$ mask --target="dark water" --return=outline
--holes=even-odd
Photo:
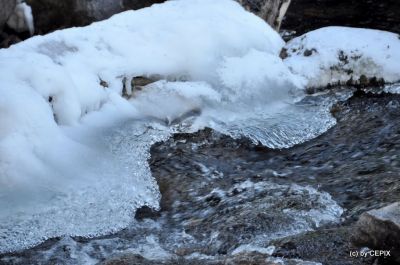
[[[23,252],[0,256],[0,264],[92,264],[103,261],[109,264],[158,264],[162,261],[168,264],[275,264],[272,260],[266,261],[267,257],[308,260],[330,265],[373,264],[374,260],[349,258],[348,252],[354,248],[350,240],[352,227],[361,213],[400,200],[400,96],[388,94],[367,94],[359,92],[345,102],[337,103],[331,110],[338,121],[337,125],[315,139],[288,149],[274,150],[255,144],[245,139],[233,139],[208,129],[192,134],[177,134],[168,140],[154,145],[151,150],[150,167],[162,193],[161,212],[156,212],[142,207],[136,214],[135,221],[129,228],[110,236],[93,239],[73,238],[52,239],[35,248]],[[286,264],[313,264],[297,261],[286,261]]]

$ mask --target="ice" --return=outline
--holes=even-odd
[[[0,252],[13,251],[32,246],[52,237],[63,236],[81,236],[92,237],[116,231],[129,225],[135,210],[144,204],[157,209],[159,200],[158,188],[148,166],[149,148],[153,143],[168,138],[172,132],[192,132],[205,127],[210,127],[234,137],[248,137],[255,142],[274,148],[284,148],[303,142],[323,132],[335,124],[328,107],[345,96],[333,93],[304,99],[303,88],[312,81],[312,76],[302,74],[290,58],[283,62],[278,56],[285,42],[266,23],[231,0],[176,0],[137,11],[129,11],[86,27],[63,30],[43,36],[37,36],[0,52]],[[129,85],[131,78],[158,76],[162,79],[132,93],[130,99],[122,98],[123,82]],[[388,80],[395,79],[394,62],[398,53],[393,50],[393,56],[378,63],[391,62],[384,66]],[[376,36],[385,38],[376,48],[388,39],[396,43],[392,34],[378,32]]]
[[[21,32],[28,31],[32,36],[34,33],[34,22],[32,12],[32,10],[30,6],[24,2],[20,0],[18,0],[14,11],[11,15],[7,22],[8,26],[13,29],[17,32]]]
[[[69,265],[94,264],[114,256],[138,254],[150,260],[161,263],[166,260],[173,258],[197,259],[204,259],[215,260],[219,258],[218,253],[211,254],[223,241],[225,237],[221,233],[221,223],[229,219],[219,222],[218,213],[211,232],[205,229],[206,236],[202,237],[195,236],[184,228],[181,222],[173,221],[172,227],[167,214],[155,219],[146,218],[140,221],[132,222],[125,230],[113,235],[87,240],[65,237],[60,240],[56,240],[47,247],[41,247],[26,259],[22,258],[21,263],[33,260],[46,264],[51,262]],[[200,203],[210,194],[218,193],[221,199],[221,204],[229,204],[238,200],[243,202],[226,208],[251,215],[253,211],[265,214],[265,222],[270,224],[263,230],[259,230],[251,236],[238,235],[236,247],[229,250],[228,255],[239,255],[254,252],[271,255],[276,249],[271,245],[273,240],[314,230],[319,226],[340,222],[343,209],[326,193],[307,186],[291,185],[282,185],[267,181],[256,182],[245,180],[225,189],[215,190],[208,194],[198,197]],[[198,219],[208,209],[198,209],[187,215],[187,219],[194,218]],[[9,263],[17,263],[18,257],[9,257]],[[181,253],[177,255],[179,249],[188,249],[187,254]],[[231,195],[233,190],[240,191],[234,199]],[[209,219],[214,214],[207,215]]]
[[[171,131],[166,125],[179,121],[203,108],[221,103],[221,97],[225,94],[219,78],[218,69],[225,58],[244,56],[254,50],[267,54],[277,55],[284,44],[280,36],[259,18],[247,12],[235,1],[181,0],[153,6],[144,10],[126,12],[87,27],[62,30],[43,36],[37,36],[9,48],[0,50],[0,106],[1,116],[0,139],[0,223],[0,252],[14,251],[34,245],[48,238],[65,235],[95,236],[115,231],[127,226],[136,208],[145,205],[157,208],[159,197],[157,185],[151,175],[147,162],[151,144],[168,136]],[[123,81],[136,76],[151,76],[172,77],[186,76],[190,82],[185,83],[161,81],[142,95],[134,95],[130,101],[122,99]]]

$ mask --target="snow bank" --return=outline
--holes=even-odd
[[[181,0],[153,6],[144,10],[126,12],[87,27],[63,30],[44,36],[37,36],[10,48],[0,50],[0,109],[1,113],[0,142],[0,252],[15,250],[35,244],[47,238],[66,234],[71,235],[92,236],[123,228],[131,219],[132,211],[144,204],[157,207],[159,195],[147,164],[149,145],[167,136],[170,131],[154,124],[150,127],[142,119],[148,116],[169,120],[204,103],[216,105],[230,100],[228,92],[244,88],[240,84],[253,77],[250,72],[234,78],[234,71],[242,71],[247,66],[232,58],[242,58],[247,64],[258,56],[278,67],[276,71],[283,74],[287,72],[277,57],[284,43],[277,33],[259,18],[247,12],[237,3],[227,0]],[[130,103],[121,97],[124,81],[136,76],[153,75],[187,77],[192,82],[171,84],[162,81],[149,90],[148,94],[160,92],[158,101],[143,94],[132,98]],[[273,76],[264,73],[250,88],[259,91],[273,89],[279,91],[283,88],[264,84]],[[163,94],[174,95],[174,102],[162,97]],[[259,60],[255,67],[266,70]],[[272,91],[267,97],[271,101],[275,95]],[[115,126],[111,131],[106,126]]]
[[[387,82],[396,82],[400,80],[400,38],[398,34],[375,30],[339,27],[328,27],[313,31],[292,40],[284,47],[288,57],[284,61],[287,66],[291,69],[293,73],[302,76],[307,79],[307,87],[324,87],[329,84],[334,85],[339,83],[343,84],[347,83],[365,85],[371,82],[376,82],[382,79]]]

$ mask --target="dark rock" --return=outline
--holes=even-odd
[[[160,264],[159,262],[147,260],[143,256],[136,254],[126,254],[124,255],[118,256],[110,259],[102,263],[102,265],[156,265]]]
[[[286,48],[282,48],[282,49],[279,56],[280,56],[281,59],[286,59],[288,57],[288,53]]]
[[[396,0],[384,0],[380,1],[372,0],[293,0],[282,23],[282,28],[289,31],[296,31],[299,36],[306,32],[326,26],[345,26],[380,29],[393,32],[400,33],[400,1]]]
[[[241,5],[251,12],[255,14],[263,19],[276,30],[279,30],[283,18],[290,4],[291,0],[237,0]]]
[[[14,11],[17,1],[15,0],[0,0],[0,33],[8,19]]]
[[[27,0],[27,3],[31,6],[34,19],[35,27],[36,34],[44,34],[54,30],[59,29],[65,28],[73,26],[80,26],[88,23],[88,21],[79,21],[77,20],[82,19],[83,16],[75,12],[74,1],[72,0],[59,1],[55,0]]]
[[[135,214],[135,219],[139,220],[148,219],[154,219],[160,217],[161,215],[159,211],[155,211],[155,210],[147,206],[144,206],[138,209],[137,210]]]
[[[168,265],[235,265],[321,265],[320,263],[310,262],[299,260],[291,259],[273,258],[263,254],[252,252],[254,253],[240,254],[228,258],[224,257],[220,257],[212,260],[208,259],[198,259],[194,258],[190,259],[184,259],[180,258],[160,261],[161,260],[149,260],[137,254],[127,254],[115,257],[104,262],[100,265],[159,265],[163,264]]]
[[[305,57],[313,56],[311,55],[314,53],[318,51],[315,49],[306,49],[303,54]]]
[[[373,250],[390,251],[390,257],[388,252],[384,253],[379,258],[389,260],[400,264],[400,201],[383,208],[367,212],[362,215],[356,225],[356,229],[353,235],[352,240],[355,245],[361,247],[367,247]]]
[[[126,10],[143,8],[153,4],[163,2],[162,0],[147,0],[143,1],[137,0],[126,0],[122,1],[106,0],[100,0],[96,1],[92,0],[66,0],[62,1],[56,0],[25,0],[32,8],[36,31],[37,34],[44,34],[56,30],[76,26],[84,26],[96,21],[106,19],[115,14]]]
[[[123,0],[123,5],[125,9],[131,10],[135,10],[150,6],[154,4],[161,3],[165,2],[167,0]]]
[[[346,265],[359,265],[372,264],[374,260],[370,257],[360,257],[356,258],[352,257],[348,254],[351,251],[356,251],[359,249],[351,245],[350,240],[352,230],[352,226],[337,226],[339,227],[325,228],[317,230],[274,241],[271,243],[277,247],[273,255],[277,257],[283,257],[292,259],[297,258],[319,262],[323,264]]]
[[[359,79],[359,83],[361,87],[365,87],[368,86],[369,82],[368,78],[364,75],[361,75]]]
[[[4,32],[0,34],[0,48],[6,48],[14,44],[18,43],[22,41],[20,37],[14,34],[9,34],[5,32]]]
[[[351,245],[350,237],[355,223],[362,213],[400,200],[400,187],[398,179],[400,168],[398,160],[400,145],[400,114],[399,109],[400,95],[358,93],[347,101],[338,103],[333,112],[338,124],[319,137],[288,149],[274,150],[255,145],[247,139],[233,139],[208,129],[191,134],[176,134],[165,142],[155,144],[151,149],[150,168],[159,185],[161,194],[161,217],[136,221],[136,225],[102,238],[73,240],[77,249],[88,249],[87,255],[101,261],[111,258],[111,253],[122,253],[128,249],[140,249],[147,241],[147,237],[151,236],[164,251],[181,259],[156,261],[156,264],[229,264],[220,262],[232,261],[230,264],[262,264],[258,255],[251,251],[237,253],[238,247],[256,242],[256,246],[267,248],[272,245],[276,247],[275,255],[279,257],[309,260],[327,265],[371,265],[375,261],[368,258],[351,258],[349,252],[360,249]],[[331,208],[325,203],[318,203],[317,197],[311,193],[301,192],[287,188],[294,184],[312,187],[320,192],[327,192],[345,211],[340,224],[327,224],[299,234],[274,238],[263,236],[273,232],[290,230],[290,223],[283,210],[302,212],[312,209]],[[0,256],[0,261],[11,260],[18,264],[63,264],[65,255],[61,247],[53,242],[48,242],[44,245],[18,253]],[[155,264],[143,257],[134,257],[132,262],[114,264]],[[222,200],[212,208],[205,199],[214,193]],[[197,260],[195,254],[211,257],[204,260]],[[222,177],[218,177],[212,172],[219,172]],[[59,262],[50,263],[51,258]],[[265,254],[263,262],[269,257]],[[102,243],[103,238],[107,243]]]

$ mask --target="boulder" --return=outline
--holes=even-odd
[[[355,231],[352,237],[352,241],[355,246],[362,247],[367,247],[372,250],[385,251],[390,251],[390,257],[388,252],[379,254],[380,258],[384,258],[400,265],[400,201],[383,208],[367,212],[362,215],[356,225]]]
[[[150,6],[154,4],[165,2],[167,0],[65,0],[61,1],[57,0],[24,0],[32,9],[35,24],[36,34],[45,34],[55,30],[77,26],[84,26],[96,21],[107,19],[113,15],[128,10],[135,10]],[[259,16],[269,23],[273,27],[278,30],[291,0],[237,0],[240,4],[248,10]],[[1,6],[7,6],[7,8],[0,10],[0,28],[1,26],[2,17],[9,17],[14,9],[16,0],[0,0]]]
[[[346,26],[377,29],[400,33],[400,1],[396,0],[383,0],[379,1],[373,0],[293,0],[284,20],[282,26],[283,30],[296,31],[296,35],[300,35],[312,30],[328,26]]]
[[[27,0],[26,2],[31,6],[35,25],[37,34],[44,34],[54,30],[59,29],[65,28],[73,26],[84,25],[83,21],[78,21],[78,19],[81,15],[74,12],[74,0],[65,0],[61,1],[55,0]]]
[[[291,0],[238,0],[239,3],[248,10],[253,13],[265,20],[268,24],[272,26],[274,29],[279,30],[282,21],[290,4]]]
[[[16,0],[0,0],[0,32],[3,28],[3,27],[13,12],[14,12],[17,2]]]
[[[127,10],[132,9],[136,10],[142,8],[147,7],[155,3],[160,3],[165,1],[163,0],[146,0],[142,1],[138,0],[62,0],[25,0],[32,7],[35,25],[37,33],[44,34],[59,29],[77,26],[84,26],[93,22],[106,19],[117,13]]]
[[[32,10],[30,6],[23,2],[19,2],[16,6],[13,13],[12,13],[7,22],[8,27],[17,33],[20,34],[20,33],[29,32],[30,36],[34,34],[34,25],[33,21]]]

